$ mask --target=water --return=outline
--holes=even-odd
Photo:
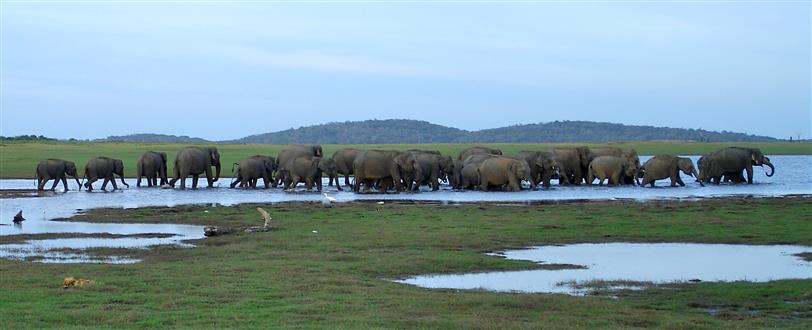
[[[565,264],[586,266],[580,269],[536,270],[445,275],[427,275],[408,278],[398,282],[430,288],[469,289],[481,289],[504,292],[559,293],[580,295],[591,292],[589,285],[595,281],[622,283],[615,288],[637,289],[642,287],[634,284],[639,282],[659,284],[675,282],[716,282],[739,281],[762,282],[783,279],[812,279],[812,264],[792,254],[812,251],[811,246],[775,245],[746,245],[663,243],[650,244],[632,243],[603,243],[598,244],[577,244],[558,246],[540,246],[525,250],[513,250],[495,254],[509,259],[526,260],[548,265]]]
[[[135,187],[136,179],[126,179],[132,187],[110,192],[99,191],[101,182],[96,183],[95,192],[79,191],[74,181],[68,181],[70,190],[43,197],[0,198],[0,235],[56,233],[105,233],[129,235],[148,233],[166,233],[175,234],[174,239],[157,241],[133,237],[141,248],[158,244],[176,244],[183,240],[202,238],[203,228],[198,226],[140,224],[103,224],[49,221],[53,219],[71,217],[81,210],[104,208],[133,208],[153,206],[172,206],[190,204],[233,205],[243,203],[268,203],[302,201],[327,201],[321,192],[305,192],[301,185],[295,192],[285,192],[280,189],[227,189],[231,178],[222,178],[215,189],[200,188],[196,190],[188,190]],[[766,177],[762,168],[754,168],[754,184],[725,185],[701,187],[693,179],[683,174],[683,180],[688,186],[671,188],[669,180],[658,181],[659,188],[578,186],[562,187],[555,184],[548,190],[509,192],[454,191],[444,184],[440,191],[433,192],[427,187],[416,193],[384,194],[355,194],[347,190],[340,192],[324,183],[324,192],[338,202],[348,202],[361,200],[402,200],[453,203],[476,202],[527,202],[551,200],[616,199],[644,200],[682,198],[698,198],[743,195],[764,196],[779,196],[795,194],[812,194],[812,156],[772,156],[771,160],[776,167],[776,176]],[[0,189],[35,189],[35,179],[0,180]],[[11,219],[19,210],[23,210],[26,221],[20,226],[11,226]],[[105,238],[106,246],[119,246],[126,243],[120,239]],[[56,243],[37,241],[27,246],[34,247]],[[200,187],[206,187],[205,180],[200,180]],[[89,239],[79,239],[92,245]],[[643,162],[650,157],[640,157]],[[62,191],[61,182],[57,190]]]
[[[356,194],[346,190],[341,192],[324,184],[324,192],[340,203],[361,200],[393,200],[434,201],[455,203],[466,202],[517,202],[557,200],[610,199],[630,199],[639,200],[685,198],[698,198],[743,195],[764,196],[779,196],[795,194],[812,194],[812,156],[772,156],[771,160],[776,167],[776,174],[771,178],[766,176],[763,168],[754,168],[754,184],[729,184],[700,186],[690,177],[682,175],[687,187],[668,187],[670,180],[659,180],[657,188],[630,186],[617,187],[597,186],[558,186],[554,183],[550,189],[533,191],[505,192],[456,191],[444,184],[439,191],[433,192],[427,187],[416,193],[384,194]],[[148,188],[135,188],[135,179],[127,179],[132,188],[110,192],[95,191],[91,193],[80,191],[69,181],[71,192],[56,194],[52,197],[0,199],[0,224],[9,223],[16,212],[22,209],[29,220],[40,220],[72,216],[76,209],[113,208],[133,208],[151,206],[172,206],[188,204],[209,204],[232,205],[243,203],[265,203],[303,201],[325,201],[324,195],[317,192],[305,192],[301,184],[295,193],[285,192],[280,189],[227,189],[230,178],[222,178],[219,183],[220,187],[212,189],[202,188],[191,190]],[[0,180],[0,189],[31,189],[35,187],[34,180]],[[0,226],[1,235],[11,231]],[[650,157],[640,157],[643,162]]]

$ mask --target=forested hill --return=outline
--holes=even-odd
[[[638,126],[609,123],[582,121],[564,121],[512,126],[476,131],[467,131],[438,125],[423,121],[393,119],[391,120],[372,120],[322,124],[250,136],[229,142],[238,143],[266,143],[281,144],[304,143],[339,144],[431,143],[500,143],[591,142],[643,141],[662,140],[723,142],[772,141],[776,138],[723,131],[719,132],[702,130],[646,126]]]
[[[98,139],[95,141],[135,142],[162,143],[201,143],[210,142],[204,139],[186,136],[181,136],[162,134],[129,134],[131,135],[117,136],[110,136],[104,139]]]
[[[307,144],[312,143],[335,144],[382,144],[405,143],[446,143],[459,141],[463,137],[471,133],[467,131],[438,125],[423,121],[391,119],[389,120],[372,120],[349,122],[336,122],[250,136],[231,142],[242,143],[263,143],[286,144],[302,143]]]

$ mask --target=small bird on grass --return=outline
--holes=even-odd
[[[325,198],[326,199],[322,201],[322,204],[328,207],[332,207],[332,203],[336,202],[337,200],[336,198],[328,196],[326,193],[322,193]]]
[[[13,220],[13,223],[18,224],[22,223],[20,222],[27,220],[23,217],[22,212],[22,210],[21,210],[14,216]]]

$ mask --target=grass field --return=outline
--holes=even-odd
[[[41,159],[58,158],[74,161],[82,173],[84,165],[89,159],[99,156],[106,156],[125,160],[125,174],[130,177],[135,176],[135,161],[144,151],[153,150],[167,152],[171,163],[177,150],[188,145],[180,144],[131,143],[88,143],[80,142],[26,143],[8,142],[0,145],[0,178],[33,178],[36,165]],[[812,143],[702,143],[678,142],[637,142],[611,144],[623,148],[634,148],[640,155],[669,154],[701,154],[711,152],[727,146],[744,146],[761,148],[766,155],[812,155]],[[256,154],[276,155],[285,145],[255,145],[223,144],[216,146],[220,152],[223,166],[222,176],[231,176],[231,164]],[[397,144],[395,145],[323,145],[325,155],[331,156],[333,152],[341,148],[350,147],[365,149],[388,149],[392,150],[421,149],[437,150],[448,155],[457,155],[459,151],[475,144]],[[512,155],[522,150],[539,150],[562,146],[585,145],[583,144],[480,144],[503,150],[506,155]],[[597,144],[586,144],[590,146],[601,146]]]
[[[88,327],[152,328],[156,327],[351,328],[618,328],[641,327],[717,329],[721,328],[812,327],[812,280],[787,280],[764,283],[696,283],[618,293],[618,299],[605,296],[576,297],[560,295],[493,293],[481,291],[429,290],[383,280],[411,274],[460,272],[535,268],[535,264],[486,256],[481,252],[537,244],[584,242],[698,242],[812,245],[812,198],[773,198],[635,203],[613,202],[571,203],[533,206],[478,204],[459,205],[369,204],[345,204],[327,208],[317,204],[290,204],[262,205],[272,213],[277,229],[266,233],[238,233],[202,240],[192,249],[166,247],[149,250],[95,250],[98,254],[123,253],[145,260],[135,265],[48,265],[0,259],[0,318],[3,328]],[[188,207],[96,210],[75,219],[104,222],[186,223],[232,227],[259,225],[253,204],[230,207]],[[75,289],[61,289],[62,279],[69,276],[93,279],[95,284]]]

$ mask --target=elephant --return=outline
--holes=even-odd
[[[464,161],[456,161],[454,173],[457,183],[456,189],[473,189],[480,186],[480,176],[478,170],[479,166],[486,160],[491,158],[500,157],[496,155],[484,153],[476,154],[469,155]]]
[[[275,158],[267,156],[256,155],[237,163],[233,163],[238,166],[235,178],[230,185],[231,189],[235,187],[239,184],[242,187],[247,187],[256,188],[258,179],[262,178],[265,189],[269,189],[274,178],[274,173],[278,167]]]
[[[344,174],[344,185],[352,188],[352,184],[350,183],[349,176],[353,174],[353,163],[357,156],[363,152],[362,150],[350,148],[343,148],[345,149],[340,149],[335,152],[332,157],[334,161],[336,166],[337,174]],[[336,175],[336,185],[339,190],[343,190],[339,184]],[[332,179],[331,177],[329,184],[332,184]]]
[[[454,171],[454,163],[450,156],[443,156],[438,153],[429,153],[421,151],[409,151],[415,158],[420,167],[423,179],[422,181],[418,181],[411,187],[406,187],[412,190],[418,190],[419,186],[424,185],[428,185],[435,191],[439,190],[440,179],[441,180],[445,181],[449,175],[453,175]]]
[[[60,181],[63,183],[64,191],[68,191],[66,175],[72,176],[81,190],[81,184],[79,181],[76,167],[74,162],[60,159],[47,159],[39,162],[36,168],[37,188],[40,191],[44,190],[44,187],[47,181],[54,179],[54,182],[50,190],[53,191]]]
[[[637,170],[635,165],[631,159],[613,156],[601,156],[596,158],[590,163],[587,175],[587,183],[591,185],[595,178],[599,179],[599,185],[603,185],[604,180],[608,179],[608,183],[611,185],[619,185],[623,183],[622,178],[624,175],[629,176],[633,176],[637,174]]]
[[[463,161],[469,156],[475,154],[485,154],[498,155],[502,155],[502,151],[497,149],[488,148],[486,147],[478,146],[476,147],[468,148],[461,151],[457,159]]]
[[[310,156],[302,156],[289,161],[282,165],[283,178],[284,182],[283,189],[288,190],[294,188],[300,182],[304,182],[307,190],[310,191],[315,184],[318,191],[322,191],[322,166],[319,164],[325,164],[328,159],[324,159],[320,157]],[[331,165],[335,163],[330,160]]]
[[[167,183],[167,154],[163,152],[148,151],[141,155],[137,161],[136,166],[137,187],[140,187],[142,177],[146,177],[148,187],[157,186],[158,184],[158,178],[160,178],[160,185],[163,185]]]
[[[408,181],[413,180],[422,181],[422,174],[415,158],[411,153],[405,152],[374,150],[367,150],[358,155],[354,161],[353,167],[356,183],[353,187],[353,191],[358,193],[362,184],[365,186],[365,190],[369,190],[375,181],[383,182],[390,179],[397,193],[403,190],[403,181]],[[387,185],[381,184],[381,192],[386,192]]]
[[[323,157],[322,145],[292,145],[285,148],[279,152],[276,159],[277,163],[281,166],[298,157]],[[273,185],[275,187],[285,179],[277,175]]]
[[[585,178],[587,171],[591,153],[589,147],[575,147],[571,148],[557,148],[552,150],[552,154],[559,164],[559,185],[567,185],[571,184],[580,185],[581,181]]]
[[[773,176],[775,172],[775,168],[770,161],[768,157],[764,156],[760,149],[754,148],[728,147],[702,157],[698,163],[699,167],[700,180],[703,182],[712,182],[718,185],[723,177],[735,182],[741,179],[741,174],[744,169],[746,173],[748,185],[753,183],[753,166],[760,166],[767,165],[772,171],[765,174],[769,177]]]
[[[602,156],[612,156],[624,158],[629,158],[635,166],[638,171],[641,167],[639,157],[635,149],[624,150],[617,147],[594,147],[589,149],[589,163],[596,158]],[[630,177],[624,174],[621,179],[623,184],[632,184],[636,182],[639,184],[637,175]]]
[[[174,177],[169,183],[170,187],[174,187],[176,182],[180,179],[180,188],[185,190],[185,181],[190,174],[193,178],[192,185],[193,190],[197,188],[198,179],[200,174],[205,173],[209,188],[213,188],[213,183],[219,180],[221,169],[220,154],[216,147],[186,147],[177,152],[174,164]],[[211,168],[213,165],[216,169],[215,176],[212,178]]]
[[[129,185],[124,180],[124,168],[123,161],[119,159],[114,159],[106,157],[98,157],[88,161],[85,167],[84,177],[88,180],[84,183],[84,187],[89,191],[93,190],[92,184],[100,178],[104,179],[101,189],[105,191],[108,182],[112,182],[113,190],[114,191],[118,189],[115,179],[115,175],[119,176],[122,184],[129,188]]]
[[[495,157],[484,160],[479,166],[477,170],[479,174],[480,182],[480,189],[486,191],[492,186],[496,186],[501,187],[506,185],[508,191],[521,191],[521,180],[531,181],[530,172],[530,168],[526,161],[507,157]]]
[[[650,184],[651,188],[655,186],[655,181],[661,179],[670,178],[671,182],[671,187],[675,187],[678,184],[684,187],[685,185],[680,176],[679,172],[681,171],[687,175],[695,177],[700,184],[704,186],[701,181],[698,180],[699,176],[691,159],[686,157],[680,157],[672,155],[657,155],[645,162],[642,166],[638,177],[642,176],[643,179],[640,187]]]
[[[550,181],[558,172],[560,166],[558,164],[552,152],[546,151],[520,151],[515,158],[525,160],[529,165],[531,173],[531,189],[535,189],[540,182],[546,188],[550,188]]]

